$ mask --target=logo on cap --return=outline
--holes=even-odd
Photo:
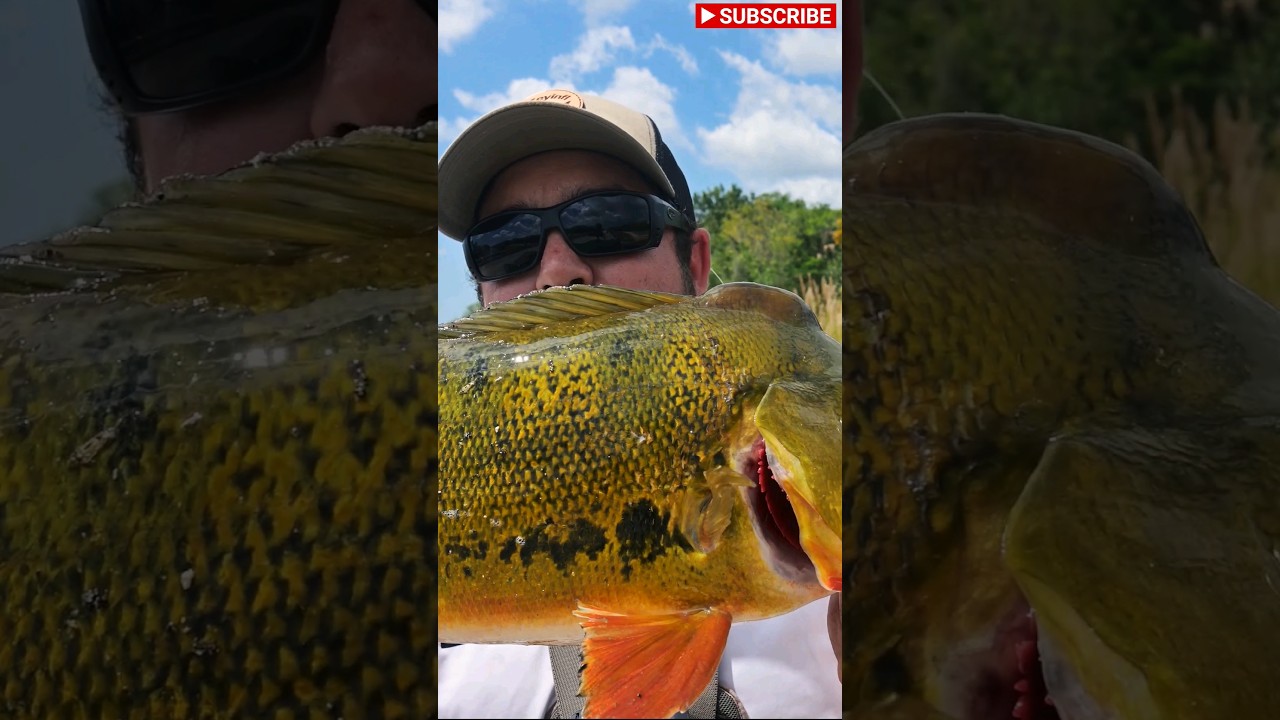
[[[558,89],[543,91],[535,94],[526,99],[526,102],[537,102],[560,103],[581,109],[585,109],[585,103],[580,95],[571,91]]]

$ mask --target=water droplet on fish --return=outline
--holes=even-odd
[[[515,540],[516,544],[522,546],[526,544],[526,539],[522,536],[516,536]]]
[[[501,526],[502,522],[501,519],[493,518],[489,520],[491,526],[496,528]]]
[[[449,509],[441,511],[441,515],[447,519],[456,519],[459,515],[459,511],[456,509]]]
[[[193,568],[189,568],[180,573],[180,583],[183,590],[187,590],[191,587],[195,574]]]

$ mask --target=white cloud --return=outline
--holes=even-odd
[[[582,35],[576,48],[570,53],[555,56],[551,59],[549,69],[552,77],[561,80],[596,71],[613,62],[620,50],[634,50],[636,45],[629,28],[624,26],[604,26],[592,28]]]
[[[438,35],[439,51],[449,54],[455,46],[476,32],[482,24],[494,15],[493,0],[440,0],[438,12]]]
[[[800,198],[810,205],[821,203],[838,210],[842,203],[840,178],[831,178],[823,176],[810,176],[806,177],[782,179],[766,190],[787,194],[793,198]]]
[[[765,54],[776,68],[790,75],[837,74],[841,72],[842,49],[840,31],[802,29],[781,31],[767,36]]]
[[[534,94],[553,87],[559,87],[572,90],[572,85],[556,85],[544,79],[527,77],[514,79],[509,82],[505,90],[479,95],[460,89],[456,89],[452,92],[456,100],[465,108],[480,114],[484,114],[503,105],[525,99]]]
[[[464,130],[481,116],[490,111],[507,104],[525,99],[537,93],[556,86],[544,79],[536,78],[519,78],[510,81],[504,90],[485,94],[476,94],[460,89],[454,89],[453,94],[458,103],[475,114],[469,117],[442,118],[439,127],[439,145],[441,153]],[[565,89],[576,89],[570,85],[559,85]]]
[[[655,34],[654,38],[647,44],[644,58],[648,58],[657,50],[664,50],[671,53],[679,63],[684,71],[691,75],[697,75],[699,71],[698,65],[690,53],[681,45],[668,43],[660,34]]]
[[[625,66],[615,69],[612,80],[608,86],[597,94],[647,115],[657,124],[665,142],[687,148],[691,146],[678,121],[674,106],[676,92],[674,88],[661,82],[648,68]]]
[[[839,204],[841,96],[839,87],[790,81],[735,53],[720,52],[722,59],[740,75],[739,95],[727,122],[710,129],[700,127],[696,130],[706,164],[728,169],[746,190],[753,192],[780,190],[810,202],[824,202],[835,207]]]
[[[505,89],[485,94],[477,94],[459,89],[454,89],[453,94],[458,103],[475,115],[467,118],[442,119],[440,123],[440,135],[442,147],[483,114],[504,105],[525,99],[534,94],[555,87],[604,97],[650,116],[656,122],[668,144],[679,143],[690,148],[688,140],[681,129],[674,108],[676,90],[662,82],[647,68],[623,66],[615,68],[608,85],[602,89],[579,88],[572,83],[554,83],[538,78],[522,78],[510,81]]]
[[[613,17],[622,14],[634,4],[636,0],[573,0],[573,4],[583,12],[584,20],[588,27],[592,27]]]

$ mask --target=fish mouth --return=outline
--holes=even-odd
[[[944,654],[936,668],[937,696],[945,713],[963,720],[1113,720],[1120,715],[1093,696],[1082,683],[1080,675],[1040,621],[1037,612],[1020,593],[1012,606],[988,630],[987,636],[970,642],[956,643]]]
[[[811,504],[785,480],[786,473],[761,436],[757,436],[739,470],[751,481],[744,490],[753,525],[765,551],[764,556],[771,569],[779,576],[801,584],[819,584],[828,589],[839,590],[840,576],[836,575],[834,581],[825,578],[821,568],[826,551],[821,550],[813,556],[805,548],[816,544],[812,541],[806,543],[806,537],[796,510],[808,515],[804,521],[810,524],[821,522]],[[835,565],[839,566],[838,555]]]
[[[1006,615],[998,620],[991,632],[990,642],[976,644],[953,652],[944,660],[940,675],[940,694],[943,699],[950,697],[960,707],[953,707],[964,720],[1060,720],[1059,709],[1047,686],[1039,645],[1039,635],[1035,612],[1024,599],[1019,599]]]

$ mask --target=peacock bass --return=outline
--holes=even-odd
[[[738,283],[719,286],[699,298],[601,287],[554,288],[502,303],[440,328],[439,634],[442,642],[583,644],[582,689],[587,717],[668,717],[687,708],[711,679],[723,651],[731,622],[776,616],[838,590],[841,586],[840,351],[797,295],[775,288]]]

